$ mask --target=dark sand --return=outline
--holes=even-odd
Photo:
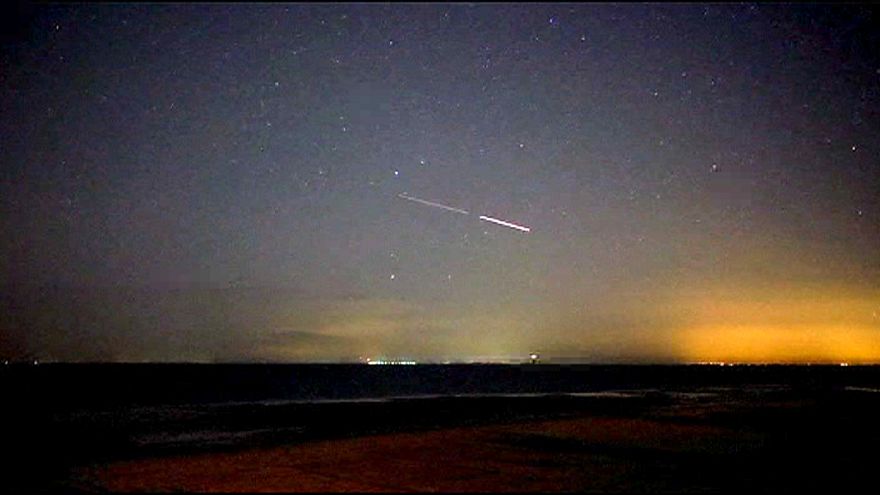
[[[426,431],[369,435],[330,440],[315,440],[288,446],[258,447],[235,451],[170,455],[74,468],[68,486],[85,490],[234,492],[369,491],[400,492],[526,491],[661,492],[784,492],[810,490],[856,489],[870,482],[879,457],[872,453],[878,439],[876,397],[848,397],[847,402],[835,398],[729,406],[722,404],[659,408],[638,418],[597,415],[463,427],[448,427]]]
[[[701,464],[699,454],[711,455],[720,449],[755,448],[755,439],[739,437],[727,430],[697,425],[674,425],[636,419],[584,418],[497,426],[474,427],[313,442],[295,446],[119,462],[82,470],[77,476],[97,488],[115,491],[377,491],[618,491],[624,489],[663,491],[683,489],[675,483],[682,463]]]

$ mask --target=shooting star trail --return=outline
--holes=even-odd
[[[470,213],[465,210],[434,202],[428,201],[411,196],[404,193],[399,193],[398,197],[425,205],[442,209],[449,211],[455,212],[461,214],[467,215]]]
[[[482,215],[478,218],[481,220],[490,222],[525,232],[530,232],[530,228],[528,227],[515,224],[491,217]]]
[[[465,210],[438,203],[421,199],[401,192],[397,197],[425,205],[446,210],[465,215],[469,215],[469,212]],[[529,227],[520,225],[480,214],[479,219],[485,221],[493,223],[528,233],[531,229]]]

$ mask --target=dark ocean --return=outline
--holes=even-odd
[[[2,429],[7,451],[20,453],[22,468],[37,463],[59,472],[71,466],[137,457],[267,445],[388,432],[563,417],[581,414],[628,416],[662,413],[666,410],[710,411],[766,402],[822,399],[838,405],[849,400],[877,403],[880,398],[880,366],[753,366],[493,365],[437,365],[391,366],[347,365],[44,364],[4,366],[0,371],[0,385],[4,399]]]

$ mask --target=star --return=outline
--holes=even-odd
[[[304,297],[260,298],[259,309],[229,297],[230,311],[249,311],[258,320],[283,320],[288,312],[304,314],[291,328],[311,321],[311,297],[347,305],[346,296],[357,294],[353,309],[338,308],[366,346],[402,348],[403,341],[375,339],[367,322],[392,299],[409,298],[414,305],[399,315],[401,327],[441,327],[456,314],[463,330],[418,344],[425,353],[454,348],[475,352],[466,336],[483,330],[497,351],[528,356],[537,341],[592,349],[600,347],[661,360],[678,334],[651,331],[657,342],[606,341],[590,320],[604,318],[635,329],[639,318],[626,317],[633,291],[646,290],[645,318],[666,315],[656,297],[667,283],[643,284],[644,275],[687,287],[670,299],[682,316],[727,289],[753,300],[765,291],[786,295],[810,277],[847,285],[835,295],[863,294],[874,259],[863,252],[876,241],[875,164],[868,135],[877,60],[864,50],[847,51],[847,67],[861,71],[856,84],[821,57],[801,57],[801,51],[870,46],[871,32],[850,29],[852,14],[826,6],[772,10],[773,22],[746,22],[748,7],[713,5],[711,30],[696,9],[570,5],[564,8],[533,5],[359,7],[288,5],[280,13],[257,7],[244,15],[213,5],[210,14],[171,8],[162,31],[139,29],[157,20],[140,9],[109,9],[94,22],[87,20],[103,6],[41,15],[26,50],[16,50],[13,104],[0,117],[4,129],[18,129],[0,159],[23,164],[0,208],[10,231],[25,232],[10,254],[28,261],[7,266],[2,285],[13,290],[26,283],[140,284],[198,286],[243,276],[264,287],[291,287]],[[192,349],[175,350],[145,333],[130,340],[159,347],[136,351],[163,359],[186,359]],[[733,312],[705,317],[707,342],[716,325],[734,327],[744,322]],[[127,349],[105,348],[77,356],[78,342],[63,357],[136,356]],[[228,350],[206,330],[204,356]],[[113,46],[105,57],[78,57],[86,46]],[[258,334],[243,351],[261,358],[266,339]],[[23,326],[12,342],[39,347]],[[844,311],[876,323],[860,301],[850,309]],[[106,75],[95,84],[68,84],[86,74]],[[292,338],[289,357],[320,358],[310,344],[294,357]],[[836,254],[824,264],[805,262],[824,250]],[[537,233],[521,236],[511,225],[535,224]],[[343,353],[344,340],[326,342],[328,354]],[[143,308],[144,320],[183,321],[159,315]],[[261,330],[241,319],[241,337]],[[811,219],[808,230],[783,223]],[[68,341],[58,329],[45,343]],[[406,284],[396,284],[397,269],[407,270]],[[795,316],[801,304],[779,304]],[[0,363],[10,343],[0,338]],[[810,28],[812,18],[822,24],[821,34]],[[745,62],[774,71],[747,70]],[[717,276],[720,267],[738,277]],[[672,25],[684,35],[668,37]]]

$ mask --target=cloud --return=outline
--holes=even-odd
[[[358,357],[359,339],[341,336],[329,335],[313,332],[290,330],[278,330],[256,338],[253,346],[249,347],[238,355],[232,354],[215,360],[238,361],[269,361],[278,362],[327,360],[334,361],[352,361]]]
[[[262,288],[190,289],[116,288],[103,289],[41,289],[7,298],[0,320],[4,356],[36,356],[46,361],[189,361],[204,362],[255,361],[348,361],[370,356],[455,357],[529,351],[518,343],[525,331],[517,316],[500,314],[500,310],[478,308],[465,311],[426,306],[393,299],[344,297],[313,297],[296,290]]]

